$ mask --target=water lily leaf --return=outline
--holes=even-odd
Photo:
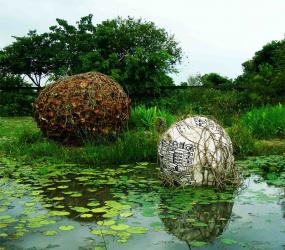
[[[80,217],[83,218],[90,218],[94,216],[91,214],[81,214]]]
[[[104,250],[105,248],[106,247],[96,246],[95,246],[93,250]]]
[[[61,209],[65,207],[62,205],[57,205],[56,204],[55,208]]]
[[[223,238],[225,239],[221,239],[221,242],[227,245],[231,245],[237,243],[237,241],[230,239]]]
[[[106,208],[102,207],[98,208],[97,208],[90,210],[94,213],[103,213],[107,212]]]
[[[90,211],[90,209],[89,208],[81,207],[72,207],[71,209],[79,213],[86,213]]]
[[[42,207],[47,208],[53,207],[53,205],[51,204],[45,204],[43,205],[42,206]]]
[[[2,223],[0,223],[0,228],[3,228],[8,227],[8,224]]]
[[[112,210],[108,210],[110,211],[106,211],[108,212],[101,217],[107,218],[111,218],[119,215],[119,213],[115,210],[116,211]]]
[[[96,201],[94,202],[90,202],[86,205],[88,206],[93,207],[95,207],[100,205],[100,203]]]
[[[52,200],[59,201],[64,200],[66,198],[64,197],[55,197],[53,198],[52,199]]]
[[[127,232],[134,234],[141,234],[145,233],[150,229],[143,227],[131,227],[127,229]]]
[[[116,231],[112,230],[104,230],[106,229],[99,230],[95,229],[97,230],[92,230],[91,233],[95,235],[111,235],[115,236],[117,234]]]
[[[142,166],[146,166],[149,165],[149,162],[139,162],[138,164]]]
[[[70,212],[66,211],[53,211],[49,212],[49,215],[52,216],[63,216],[70,215]]]
[[[69,196],[71,197],[81,197],[82,195],[83,194],[76,192],[78,193],[74,193]]]
[[[46,236],[54,236],[58,234],[57,231],[45,231],[42,233]]]
[[[133,213],[131,212],[124,212],[119,215],[122,217],[129,217],[133,215]]]
[[[35,206],[35,203],[28,202],[26,203],[25,204],[26,207],[31,207]]]
[[[111,229],[120,231],[121,230],[125,230],[129,228],[131,226],[124,224],[120,224],[116,225],[113,225],[110,227]]]
[[[30,221],[32,222],[28,223],[28,227],[33,228],[37,228],[47,225],[51,224],[55,224],[57,222],[53,220],[49,220],[41,219],[43,220],[37,219],[39,220],[32,220]]]
[[[70,186],[65,185],[62,185],[57,187],[59,189],[65,189],[69,187]]]
[[[63,231],[66,231],[73,230],[75,227],[71,225],[62,225],[64,226],[60,226],[59,229]]]
[[[116,222],[114,220],[111,220],[107,221],[98,221],[97,224],[103,226],[110,226],[115,224]]]
[[[194,240],[196,241],[192,241],[191,240],[190,245],[196,247],[201,247],[207,245],[207,243],[203,241],[198,241]]]

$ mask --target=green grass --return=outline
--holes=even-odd
[[[285,134],[285,108],[282,104],[278,104],[280,105],[261,107],[263,108],[254,109],[249,112],[245,113],[241,118],[242,127],[243,126],[249,129],[254,138],[261,139],[280,138],[280,137],[284,138]]]
[[[157,107],[147,108],[143,106],[134,107],[126,130],[116,138],[111,141],[103,140],[99,143],[94,141],[86,141],[81,147],[70,146],[66,146],[48,139],[44,137],[31,117],[11,118],[0,118],[0,155],[4,156],[13,157],[21,161],[29,163],[40,163],[47,162],[56,164],[65,163],[73,163],[95,165],[103,165],[131,163],[142,161],[156,161],[157,157],[157,145],[161,133],[175,121],[176,117],[166,111],[158,109]],[[285,107],[280,105],[255,109],[243,115],[241,121],[237,118],[227,130],[233,142],[234,148],[234,153],[237,158],[242,158],[251,155],[283,154],[285,150],[284,140],[267,139],[285,135]],[[163,129],[159,128],[161,122]]]
[[[159,134],[154,131],[148,131],[140,129],[131,131],[126,131],[119,136],[114,142],[105,142],[104,144],[98,145],[87,142],[84,146],[78,147],[71,147],[65,146],[51,140],[44,138],[40,130],[37,128],[35,123],[32,118],[25,117],[17,118],[0,118],[0,155],[4,155],[16,158],[29,163],[36,162],[45,162],[64,163],[68,162],[84,164],[111,164],[130,163],[142,161],[156,161],[156,151]]]
[[[131,116],[129,122],[129,128],[132,129],[139,129],[154,130],[159,129],[159,126],[163,125],[165,128],[170,126],[175,120],[175,117],[167,111],[158,109],[156,106],[148,108],[144,107],[146,106],[141,105],[134,108],[132,110]]]

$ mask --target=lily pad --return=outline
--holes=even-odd
[[[143,227],[131,227],[126,230],[126,231],[133,234],[141,234],[145,233],[150,229]]]
[[[122,217],[129,217],[133,215],[133,213],[131,212],[124,212],[119,215]]]
[[[230,245],[237,243],[237,241],[230,239],[223,238],[225,239],[221,239],[221,241],[223,244]]]
[[[116,222],[114,220],[111,220],[107,221],[98,221],[97,224],[103,226],[110,226],[115,224]]]
[[[91,214],[81,214],[80,217],[83,218],[90,218],[94,216]]]
[[[194,240],[196,241],[191,241],[190,244],[191,246],[198,247],[202,247],[206,245],[207,245],[207,243],[203,241],[198,241]]]
[[[60,226],[59,229],[63,231],[69,231],[74,229],[75,227],[71,225],[62,225],[64,226]]]
[[[117,225],[112,225],[110,228],[117,231],[118,230],[119,231],[128,229],[130,226],[125,224],[119,224]]]
[[[45,231],[44,230],[43,235],[48,236],[54,236],[58,234],[57,231]]]

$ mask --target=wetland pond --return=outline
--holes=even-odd
[[[254,173],[249,174],[244,180],[244,187],[238,191],[217,192],[207,188],[190,188],[181,189],[164,187],[158,177],[159,169],[155,164],[139,163],[135,165],[123,165],[113,168],[88,168],[69,165],[46,167],[41,167],[35,170],[27,165],[16,168],[6,177],[0,178],[0,249],[65,249],[69,250],[76,249],[115,249],[173,250],[196,249],[285,249],[285,209],[284,188],[268,185],[265,179]]]

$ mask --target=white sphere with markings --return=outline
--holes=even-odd
[[[218,124],[209,118],[202,116],[191,116],[172,125],[163,135],[160,141],[158,149],[158,155],[160,163],[161,171],[165,180],[175,184],[185,185],[212,186],[223,186],[224,182],[234,180],[237,175],[234,162],[233,149],[231,139],[223,128]]]

